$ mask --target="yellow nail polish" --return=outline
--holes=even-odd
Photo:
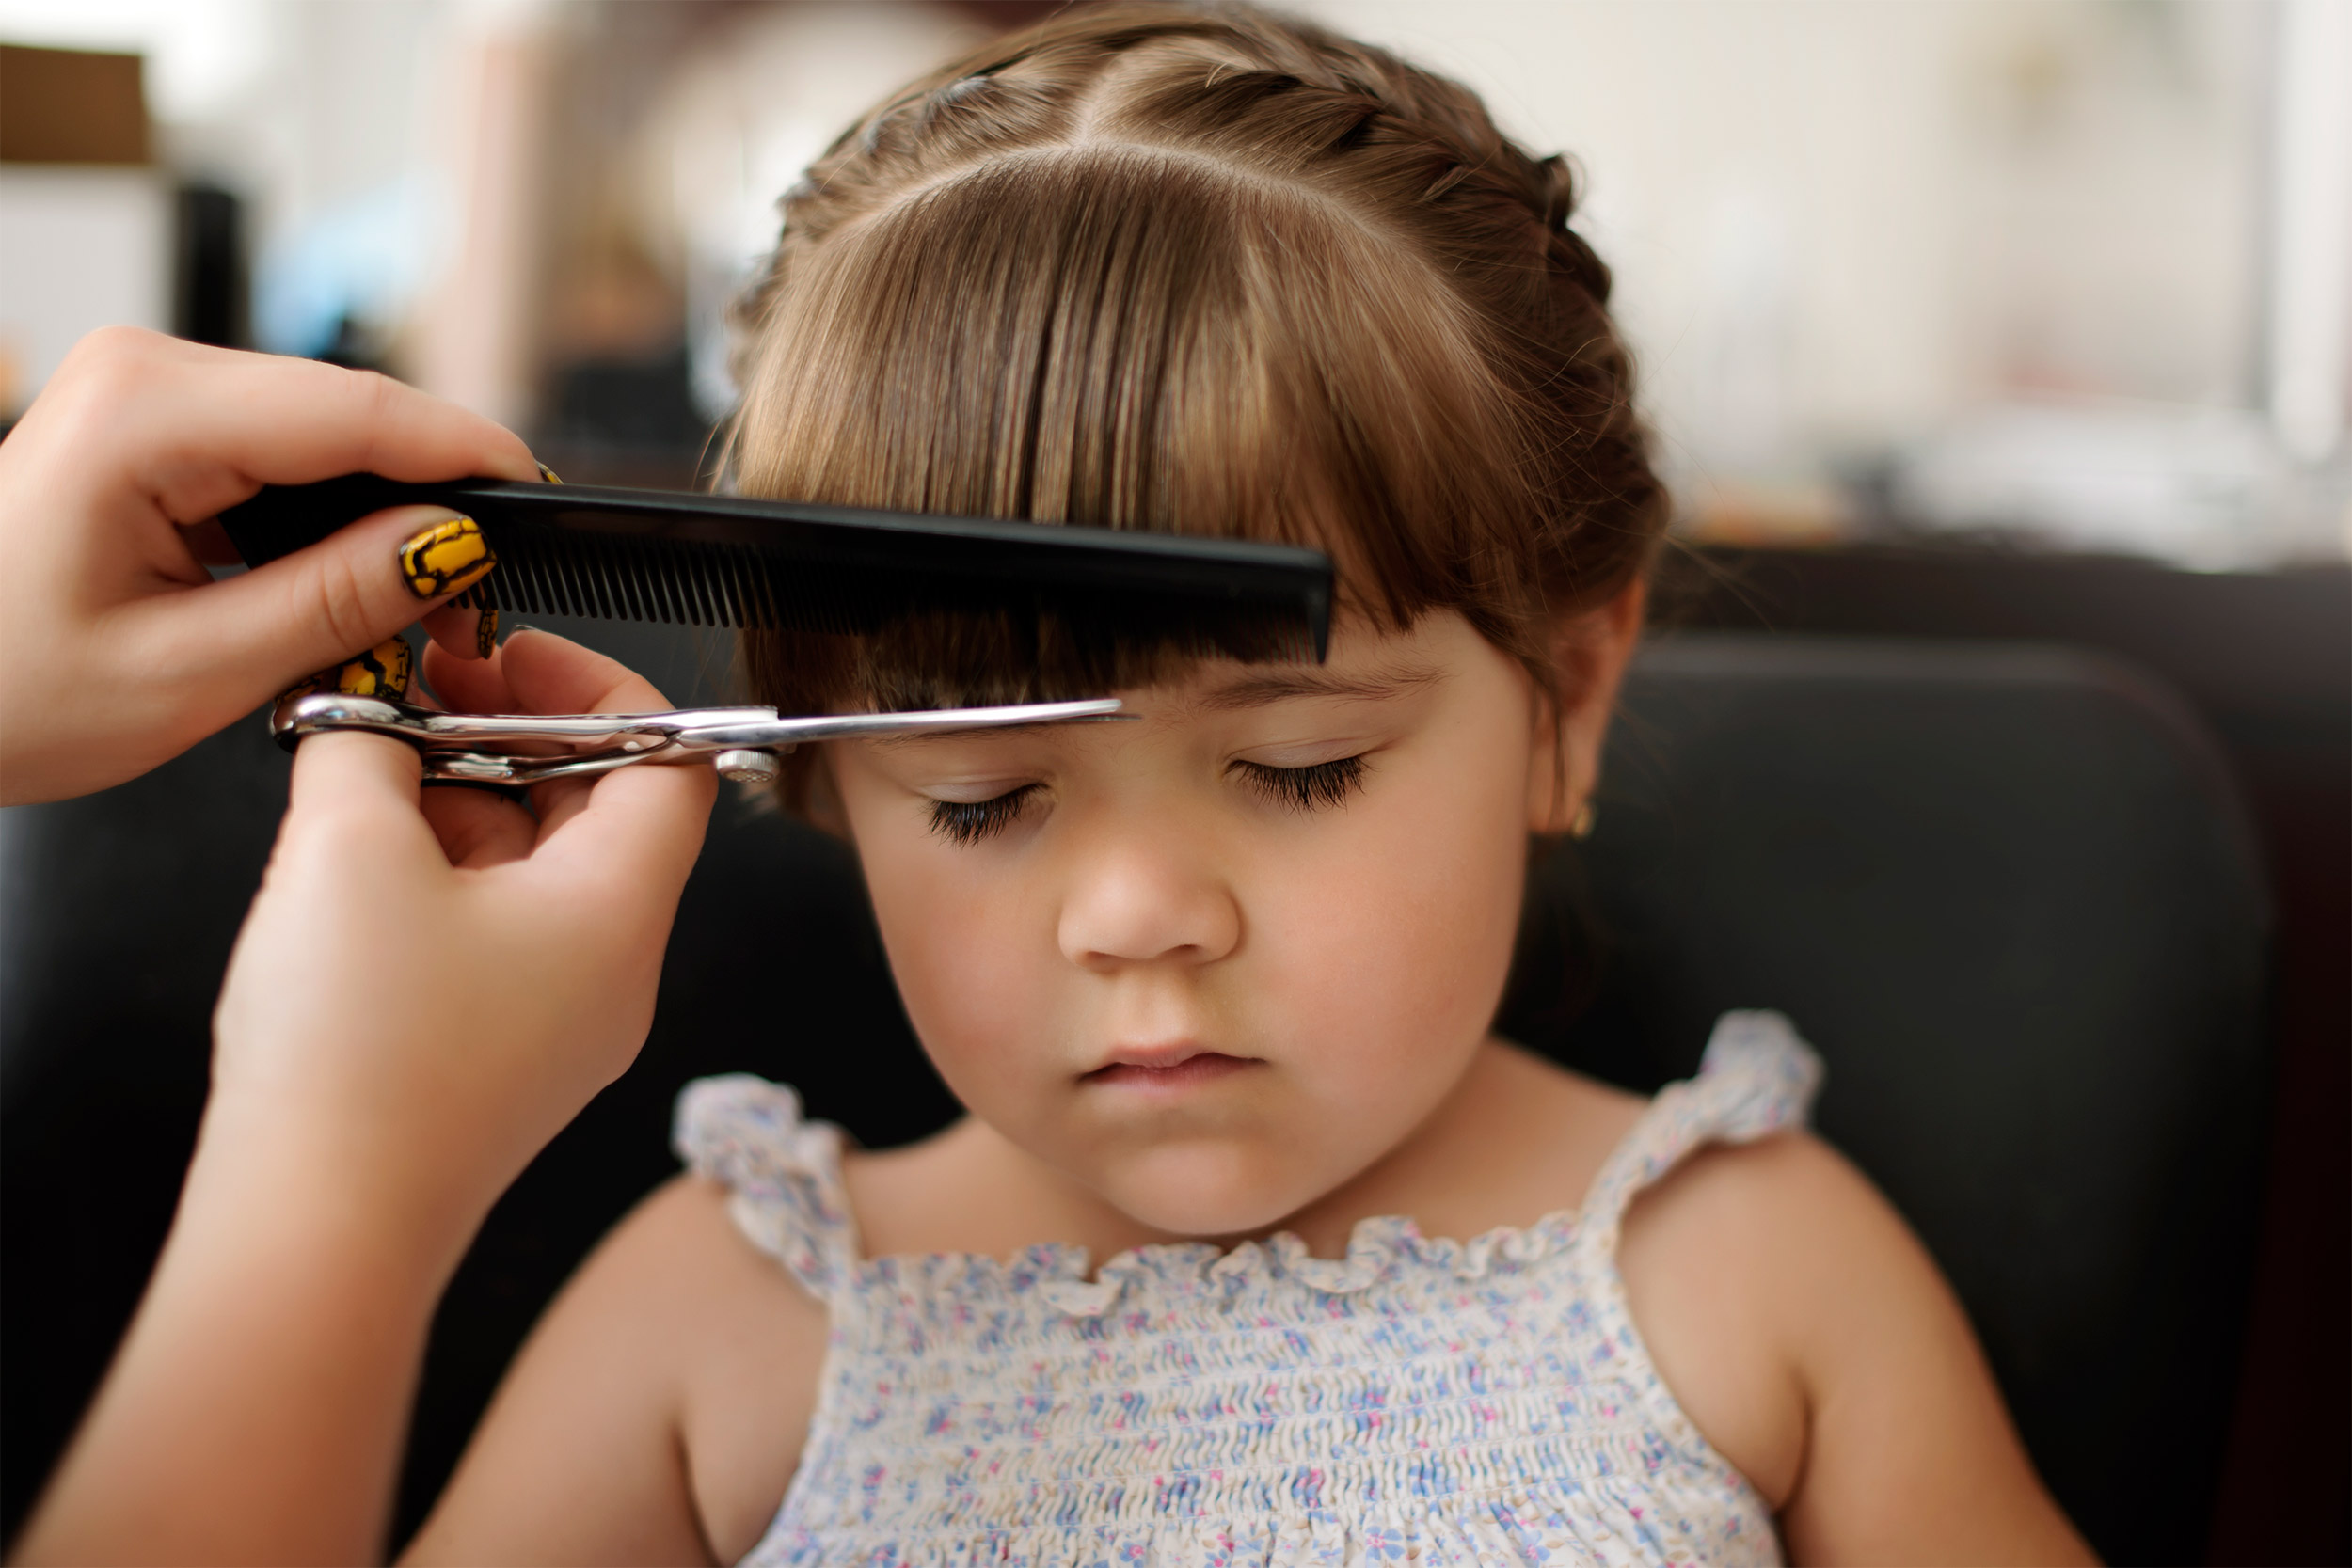
[[[494,609],[485,608],[479,611],[476,632],[477,657],[483,659],[489,659],[496,651],[499,612]]]
[[[564,482],[554,471],[542,462],[537,465],[543,482],[561,485]]]
[[[477,523],[467,517],[459,517],[429,527],[404,543],[399,551],[400,565],[406,586],[417,598],[428,600],[459,592],[478,581],[498,563]]]
[[[413,671],[413,655],[405,639],[396,636],[342,664],[337,673],[336,689],[344,695],[378,697],[395,701],[405,699],[409,691]]]
[[[405,639],[397,636],[339,665],[315,673],[281,695],[280,701],[331,691],[344,695],[374,697],[396,701],[405,700],[410,690],[413,673],[413,653]]]
[[[313,673],[297,682],[278,696],[278,702],[282,703],[317,694],[334,689],[340,666]]]

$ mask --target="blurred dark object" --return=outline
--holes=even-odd
[[[2254,816],[2277,912],[2270,1029],[2276,1078],[2253,1301],[2231,1447],[2206,1560],[2217,1563],[2338,1564],[2352,1561],[2352,568],[2335,564],[2267,573],[2190,573],[2133,561],[1950,548],[1868,547],[1820,551],[1706,550],[1675,564],[1665,613],[1676,626],[1847,634],[2053,641],[2113,652],[2151,669],[2183,694],[2218,738]]]
[[[643,358],[596,358],[560,367],[550,384],[546,417],[532,445],[543,460],[571,483],[689,489],[705,487],[716,458],[711,424],[693,404],[688,352],[683,343]]]
[[[148,777],[77,802],[0,811],[0,1366],[8,1394],[0,1405],[0,1528],[11,1540],[124,1330],[171,1218],[208,1084],[210,1008],[285,800],[286,767],[257,715]]]
[[[311,356],[325,363],[347,369],[382,372],[388,369],[388,359],[380,335],[353,316],[345,314],[337,319],[334,338]]]
[[[1508,1015],[1534,1043],[1638,1087],[1688,1069],[1715,1007],[1764,1004],[1787,1007],[1832,1063],[1822,1121],[1903,1204],[1968,1299],[2042,1468],[2107,1553],[2140,1560],[2197,1557],[2224,1426],[2260,1145],[2260,888],[2234,804],[2197,731],[2148,686],[2106,662],[2060,652],[1820,644],[1752,638],[1658,649],[1631,688],[1599,831],[1582,853],[1546,863]],[[283,762],[251,721],[150,778],[96,799],[6,814],[6,1012],[0,1026],[0,1343],[39,1349],[10,1363],[0,1502],[13,1529],[98,1377],[162,1237],[200,1104],[209,1002],[282,798]],[[518,1340],[574,1263],[629,1203],[673,1170],[664,1137],[672,1095],[691,1075],[743,1068],[798,1083],[813,1109],[878,1146],[919,1135],[954,1114],[902,1020],[848,851],[730,797],[681,910],[659,1016],[643,1059],[546,1152],[496,1210],[443,1305],[429,1357],[398,1517],[404,1533],[422,1516]],[[602,626],[581,629],[687,703],[717,696],[723,649],[662,628]],[[1614,936],[1592,1011],[1569,1028],[1552,926],[1581,901]],[[783,987],[808,1000],[785,1024],[767,1003]]]
[[[242,201],[234,193],[208,183],[189,182],[176,191],[173,330],[176,335],[196,342],[232,348],[248,348],[248,279]]]
[[[12,163],[142,165],[150,161],[151,137],[143,92],[143,61],[137,55],[76,51],[0,44],[0,161]]]

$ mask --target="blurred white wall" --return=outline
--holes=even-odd
[[[102,325],[128,325],[167,331],[171,324],[171,202],[169,190],[152,170],[141,167],[60,167],[0,165],[0,416],[19,407],[44,382],[84,333]]]
[[[2343,410],[2352,362],[2352,0],[1303,0],[1309,14],[1464,79],[1534,150],[1567,150],[1588,172],[1585,230],[1618,274],[1618,310],[1642,363],[1647,403],[1692,526],[1725,538],[1831,536],[1853,524],[1854,489],[1830,481],[1865,472],[1918,524],[2010,529],[2090,547],[2139,550],[2210,566],[2344,551],[2352,484]]]
[[[778,199],[845,128],[887,93],[982,39],[982,27],[946,8],[913,0],[899,4],[796,4],[752,9],[710,32],[680,57],[649,106],[633,141],[631,166],[623,172],[634,211],[659,259],[682,279],[697,401],[714,417],[732,405],[735,390],[726,370],[723,308],[772,248],[779,228]]]
[[[2036,387],[2182,401],[2241,401],[2251,389],[2262,169],[2258,138],[2268,7],[2213,0],[2148,4],[1962,0],[1525,4],[1473,0],[1310,0],[1311,14],[1462,77],[1537,151],[1565,150],[1588,170],[1587,231],[1618,272],[1620,311],[1642,354],[1661,428],[1685,460],[1750,473],[1804,467],[1822,453],[1881,447],[1922,434],[1979,401]]]

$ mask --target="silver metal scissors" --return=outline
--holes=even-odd
[[[805,742],[851,737],[939,733],[1121,718],[1121,703],[1116,698],[1006,706],[784,718],[774,708],[755,706],[690,709],[633,715],[477,715],[446,713],[374,697],[319,693],[280,699],[270,718],[271,734],[289,751],[310,734],[351,729],[389,736],[419,748],[428,780],[520,787],[557,779],[596,774],[637,764],[712,763],[723,776],[739,782],[768,783],[779,776],[781,756]]]

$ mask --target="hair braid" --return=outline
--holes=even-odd
[[[913,84],[846,131],[782,199],[782,235],[762,277],[737,301],[737,379],[748,391],[730,451],[764,443],[746,481],[841,500],[1125,526],[1276,529],[1300,510],[1347,518],[1342,596],[1353,579],[1399,624],[1433,605],[1454,608],[1550,685],[1549,622],[1606,599],[1647,571],[1667,505],[1632,402],[1632,363],[1607,312],[1610,272],[1573,226],[1578,178],[1564,157],[1534,158],[1503,135],[1471,91],[1377,49],[1242,5],[1121,4],[1071,10],[993,42]],[[834,341],[805,314],[821,301],[829,321],[896,321],[927,347],[890,373],[861,366],[862,390],[827,390],[788,361]],[[805,455],[838,440],[846,418],[895,478]],[[1386,279],[1366,293],[1341,277],[1306,287],[1299,267],[1368,266]],[[1235,353],[1251,385],[1211,379],[1185,352]],[[1380,332],[1330,313],[1388,309]],[[936,298],[949,252],[961,296]],[[1252,329],[1279,335],[1235,351],[1229,335]],[[861,256],[854,279],[836,275],[842,255]],[[1085,257],[1066,282],[1052,258]]]

